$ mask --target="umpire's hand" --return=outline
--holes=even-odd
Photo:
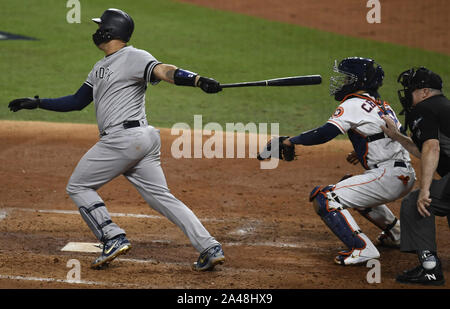
[[[11,101],[8,106],[11,111],[16,112],[19,110],[24,109],[34,109],[38,107],[40,102],[39,96],[35,96],[34,98],[22,98],[16,99]]]
[[[357,156],[355,151],[353,151],[349,153],[346,158],[347,162],[349,162],[351,164],[355,165],[359,163],[359,160]]]
[[[204,92],[209,93],[217,93],[223,90],[219,83],[215,80],[214,79],[200,76],[200,77],[197,83],[197,86],[201,88]]]

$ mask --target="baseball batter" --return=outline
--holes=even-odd
[[[310,198],[318,215],[340,240],[347,246],[347,250],[338,253],[335,262],[342,265],[358,264],[379,257],[379,252],[373,243],[361,230],[347,209],[354,208],[383,231],[377,240],[380,245],[400,246],[400,225],[398,220],[385,204],[400,198],[409,192],[415,181],[415,172],[411,164],[408,152],[397,142],[385,136],[381,128],[384,123],[382,116],[387,115],[400,125],[395,113],[387,103],[379,100],[378,90],[382,83],[384,76],[382,68],[371,59],[355,57],[343,59],[339,64],[335,63],[334,71],[336,75],[331,78],[330,92],[340,104],[324,126],[305,132],[297,136],[284,140],[283,143],[289,146],[293,144],[310,145],[322,144],[346,132],[354,147],[354,155],[366,170],[363,174],[345,178],[334,185],[315,187],[311,193]]]
[[[145,94],[148,84],[157,85],[161,80],[183,86],[197,86],[207,93],[218,93],[221,89],[220,84],[216,81],[159,61],[148,52],[127,45],[134,29],[134,22],[128,14],[118,9],[108,9],[99,17],[92,20],[98,24],[98,29],[93,35],[94,44],[107,55],[96,63],[81,88],[73,95],[54,99],[23,98],[10,101],[9,108],[15,112],[24,108],[28,109],[39,108],[62,112],[82,109],[94,100],[100,139],[80,160],[68,182],[67,192],[78,207],[82,217],[99,241],[103,243],[103,252],[92,264],[92,268],[100,268],[109,264],[114,258],[129,251],[131,247],[124,230],[112,221],[104,202],[97,192],[98,189],[119,175],[124,175],[136,188],[150,206],[173,222],[184,232],[200,255],[193,268],[200,271],[213,269],[215,265],[224,263],[224,254],[220,243],[209,233],[191,210],[169,192],[160,161],[160,131],[148,124],[145,109]]]

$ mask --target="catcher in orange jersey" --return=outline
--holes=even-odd
[[[398,247],[400,243],[400,222],[385,204],[400,198],[410,191],[415,181],[415,171],[411,165],[409,153],[397,142],[386,136],[380,127],[386,123],[381,117],[387,116],[391,118],[397,127],[401,126],[394,112],[386,102],[381,101],[378,91],[382,84],[385,72],[374,60],[360,57],[348,57],[335,64],[330,86],[330,93],[340,103],[335,112],[323,126],[284,140],[283,145],[290,146],[296,144],[308,146],[325,143],[339,135],[347,133],[355,151],[348,158],[349,162],[359,161],[366,170],[363,174],[347,177],[333,185],[315,187],[310,194],[310,199],[317,213],[328,227],[345,245],[346,249],[338,253],[334,260],[337,264],[350,265],[362,263],[380,256],[379,252],[369,238],[364,234],[347,209],[354,208],[383,231],[377,238],[377,244]]]

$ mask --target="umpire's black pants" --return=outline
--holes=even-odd
[[[446,216],[450,227],[450,173],[439,180],[434,180],[430,189],[430,196],[432,200],[430,207],[428,209],[431,215],[428,217],[422,217],[417,209],[417,202],[419,190],[414,191],[408,194],[402,201],[400,212],[401,236],[401,241],[400,250],[404,252],[415,252],[423,250],[429,250],[437,253],[435,223],[435,216]]]

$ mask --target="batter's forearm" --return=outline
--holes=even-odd
[[[174,75],[177,68],[176,66],[170,65],[165,65],[164,72],[164,78],[160,78],[165,81],[173,84],[174,82]]]
[[[77,92],[73,95],[52,99],[41,99],[39,103],[39,108],[53,111],[64,112],[79,110],[81,110],[91,103],[93,99],[93,92],[91,87],[84,83]]]
[[[154,72],[154,73],[157,78],[173,84],[175,84],[175,76],[176,72],[179,68],[173,65],[169,64],[160,64],[155,67]],[[193,80],[193,85],[196,85],[200,77],[197,73],[192,73],[195,74],[195,78]]]
[[[204,92],[209,93],[216,93],[222,90],[221,86],[216,80],[202,76],[196,73],[185,70],[169,64],[157,64],[153,70],[153,76],[161,80],[180,86],[186,86],[197,87],[201,88]]]

